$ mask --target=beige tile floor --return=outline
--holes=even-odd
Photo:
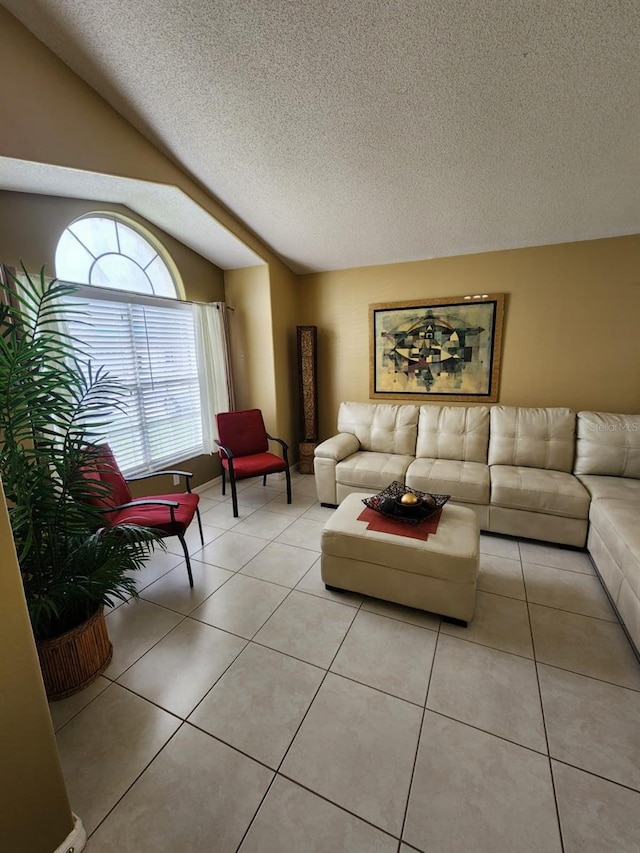
[[[239,519],[233,519],[229,499],[213,487],[203,495],[204,549],[195,530],[189,534],[196,587],[190,591],[178,542],[169,542],[169,552],[155,555],[138,577],[140,599],[119,605],[107,617],[115,651],[110,668],[86,691],[51,707],[72,804],[89,831],[89,853],[174,853],[376,853],[637,853],[640,846],[640,669],[585,553],[483,534],[477,615],[467,629],[443,623],[437,616],[350,594],[326,591],[319,574],[320,532],[331,512],[316,503],[313,477],[294,476],[293,505],[286,505],[282,484],[241,483]]]

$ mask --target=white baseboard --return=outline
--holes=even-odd
[[[60,844],[53,853],[79,853],[85,848],[87,837],[82,822],[78,816],[74,814],[74,826],[72,832],[66,838],[61,845]]]

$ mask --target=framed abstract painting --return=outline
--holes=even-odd
[[[483,295],[374,304],[370,306],[370,397],[376,399],[399,398],[460,402],[497,402],[500,371],[505,294]]]

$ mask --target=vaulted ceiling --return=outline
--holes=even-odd
[[[134,125],[233,212],[296,271],[323,270],[586,239],[640,232],[640,4],[633,0],[285,0],[2,0],[2,4]]]

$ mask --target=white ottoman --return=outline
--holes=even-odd
[[[427,541],[388,533],[367,530],[367,522],[356,520],[365,507],[361,499],[372,496],[367,493],[354,493],[347,496],[324,527],[321,540],[321,575],[326,586],[333,589],[353,591],[407,606],[430,611],[466,625],[474,614],[479,560],[479,531],[477,517],[471,509],[447,504],[443,509],[437,532],[429,535]]]

